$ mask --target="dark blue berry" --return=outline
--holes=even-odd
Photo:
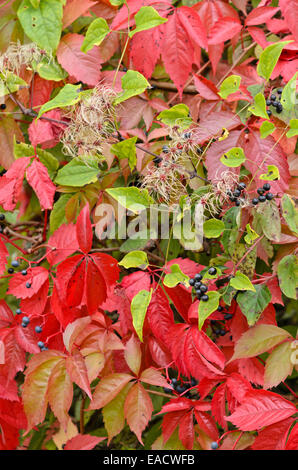
[[[37,333],[41,333],[42,331],[42,327],[38,326],[35,327],[35,332]]]
[[[268,192],[266,196],[267,201],[268,200],[272,200],[274,197],[274,195],[272,193]]]
[[[186,391],[187,389],[185,385],[179,385],[176,387],[176,391],[180,394]]]
[[[202,284],[200,287],[200,292],[203,293],[207,292],[208,288],[205,284]]]
[[[194,286],[195,282],[194,279],[190,279],[189,282],[190,286]]]
[[[217,269],[214,267],[210,267],[208,271],[209,274],[211,275],[215,275],[217,273]]]
[[[236,189],[233,193],[233,194],[235,197],[239,197],[241,195],[241,191],[238,189]]]
[[[19,262],[17,260],[13,260],[11,264],[14,268],[19,267]]]
[[[162,148],[162,151],[165,153],[169,153],[170,150],[168,146],[166,145],[165,144]]]
[[[264,191],[269,191],[271,187],[269,183],[265,183],[263,186]]]
[[[269,106],[271,106],[272,103],[270,99],[267,99],[266,101],[266,105]]]
[[[24,277],[25,276],[27,275],[27,270],[22,270],[21,273]]]
[[[273,114],[272,113],[271,110],[267,110],[267,113],[269,117]]]
[[[218,449],[218,443],[215,441],[211,443],[211,449],[214,450]]]
[[[275,101],[276,99],[276,95],[272,94],[270,97],[271,101]]]
[[[262,195],[260,195],[258,199],[260,203],[261,202],[265,202],[266,200],[266,196]]]
[[[27,327],[27,323],[23,323],[22,321],[21,325],[24,329],[25,328]]]
[[[223,311],[223,307],[222,306],[218,306],[217,310],[220,312]]]
[[[16,310],[16,314],[19,315],[22,313],[21,309],[19,308],[17,309]]]
[[[223,336],[228,332],[225,330],[220,330],[220,335]]]
[[[259,201],[258,198],[253,198],[252,200],[252,204],[255,205],[257,205]]]
[[[197,281],[201,281],[203,276],[199,273],[197,273],[194,278],[196,282]]]
[[[44,344],[42,341],[39,341],[37,344],[40,349],[43,348],[44,348],[45,345]]]
[[[194,285],[195,289],[200,289],[201,285],[202,285],[201,281],[196,281]]]
[[[244,182],[240,182],[237,187],[240,191],[244,190],[246,188],[246,184]]]
[[[5,215],[2,213],[0,213],[0,221],[6,220],[5,219]]]
[[[205,294],[201,296],[201,300],[205,302],[207,302],[209,300],[209,296],[206,294]]]
[[[22,323],[24,323],[29,324],[30,322],[30,321],[29,317],[25,316],[23,317],[22,318]]]
[[[10,274],[14,273],[14,269],[12,268],[8,268],[8,270],[7,270],[9,274]]]
[[[263,188],[259,188],[258,187],[257,192],[259,195],[263,195],[265,191],[264,190]]]
[[[278,88],[277,91],[278,94],[281,95],[283,91],[283,88]]]
[[[30,282],[26,282],[26,288],[31,288],[31,283]]]

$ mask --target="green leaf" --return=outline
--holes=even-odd
[[[232,167],[237,167],[241,165],[246,159],[243,149],[240,147],[235,147],[224,153],[220,159],[220,160],[225,166]]]
[[[187,105],[182,103],[175,105],[169,109],[162,111],[156,118],[168,126],[173,126],[177,125],[184,129],[188,128],[192,124],[192,120],[189,116],[189,109]]]
[[[133,321],[133,325],[138,336],[141,342],[143,339],[143,326],[148,307],[150,303],[152,295],[153,290],[151,288],[150,292],[143,290],[139,291],[133,298],[131,304],[131,310]]]
[[[55,183],[65,186],[69,186],[80,187],[92,183],[96,182],[99,171],[98,164],[96,160],[89,160],[87,165],[82,159],[76,158],[59,170],[56,178]]]
[[[267,173],[259,175],[259,179],[263,180],[267,180],[272,181],[281,179],[280,178],[279,168],[274,165],[268,165],[267,168]]]
[[[13,93],[17,91],[22,87],[28,87],[28,84],[21,78],[11,72],[7,71],[4,73],[0,73],[0,97],[3,97],[11,93]]]
[[[53,109],[62,108],[73,105],[79,102],[81,98],[81,86],[79,85],[66,84],[53,99],[44,104],[40,109],[38,114],[37,119],[41,117],[45,113]]]
[[[150,207],[150,204],[154,203],[154,201],[149,195],[148,191],[145,189],[141,190],[136,187],[126,187],[128,188],[122,187],[124,188],[109,188],[105,190],[109,195],[115,199],[124,207],[137,214],[138,213],[146,208]]]
[[[293,109],[296,104],[296,86],[297,76],[298,72],[296,72],[294,76],[289,81],[285,86],[283,89],[280,101],[282,104],[284,109],[288,110]]]
[[[110,31],[109,26],[107,22],[104,18],[96,18],[89,26],[85,38],[81,47],[81,51],[85,53],[92,49],[95,45],[99,46],[105,38]]]
[[[236,289],[239,290],[244,291],[249,290],[255,292],[255,288],[247,276],[239,271],[237,271],[235,275],[230,281],[230,285]]]
[[[293,354],[293,350],[289,341],[286,341],[276,347],[266,360],[264,379],[264,389],[271,388],[277,386],[289,376],[291,375],[294,366],[291,360],[291,355]]]
[[[171,288],[174,287],[180,283],[181,283],[188,286],[188,283],[189,277],[182,272],[179,265],[178,264],[174,264],[170,266],[171,273],[166,274],[163,281],[164,285]]]
[[[228,77],[221,83],[220,90],[218,93],[221,97],[221,98],[226,99],[229,95],[234,93],[238,91],[240,85],[241,79],[241,77],[237,75],[232,75]]]
[[[255,357],[269,350],[286,339],[290,337],[290,334],[285,330],[274,325],[266,324],[261,324],[253,327],[246,331],[240,338],[236,343],[233,357],[228,361],[230,362],[236,359]]]
[[[297,135],[298,135],[298,119],[291,119],[289,123],[290,130],[286,133],[286,136],[289,138],[293,137]]]
[[[111,152],[115,154],[119,159],[128,159],[128,161],[131,171],[135,166],[137,161],[136,156],[136,147],[135,145],[137,141],[137,137],[133,137],[117,143],[111,146]]]
[[[274,124],[272,122],[268,121],[263,121],[260,127],[260,135],[262,139],[266,138],[269,135],[273,133],[276,128]]]
[[[17,11],[18,18],[27,36],[41,48],[49,52],[55,51],[59,43],[62,29],[63,3],[59,0],[41,0],[37,8],[34,8],[29,0],[23,0]]]
[[[151,87],[150,83],[146,79],[142,74],[136,71],[130,70],[122,77],[121,81],[123,92],[115,99],[114,104],[116,105],[132,97],[143,93],[146,89]]]
[[[281,260],[278,265],[277,271],[280,287],[282,291],[287,297],[295,299],[297,298],[296,291],[298,284],[298,263],[297,259],[295,255],[288,255]]]
[[[220,294],[216,291],[209,291],[208,294],[209,299],[207,302],[201,301],[199,303],[198,314],[199,326],[199,330],[201,330],[206,319],[215,311],[216,311],[219,305]]]
[[[224,222],[222,220],[216,219],[213,218],[206,221],[203,225],[204,236],[207,238],[217,238],[221,235],[225,228]]]
[[[150,29],[159,25],[163,23],[167,22],[167,19],[160,16],[158,12],[154,8],[150,6],[142,6],[135,16],[136,29],[129,32],[129,37],[132,37],[138,32]]]
[[[68,75],[68,73],[59,65],[57,61],[53,59],[49,60],[49,57],[45,57],[40,60],[42,61],[32,65],[33,69],[38,73],[40,77],[49,80],[57,81],[58,82],[65,79]]]
[[[124,267],[127,269],[132,268],[136,268],[138,267],[143,270],[146,269],[149,264],[148,260],[147,255],[144,251],[132,251],[123,257],[123,259],[118,263],[119,265]]]
[[[255,285],[255,292],[249,291],[244,292],[240,292],[237,296],[237,301],[243,314],[246,316],[249,327],[255,324],[262,313],[269,303],[271,299],[271,294],[267,286],[263,285]]]
[[[274,69],[277,63],[281,53],[284,46],[288,44],[293,41],[285,41],[281,42],[278,42],[270,45],[264,49],[260,56],[259,62],[257,66],[257,71],[258,75],[262,77],[267,81],[269,80]]]
[[[67,203],[71,198],[73,194],[66,193],[68,194],[62,194],[59,198],[57,202],[55,202],[52,210],[50,216],[50,232],[51,234],[55,232],[62,224],[67,222],[67,221],[65,213],[65,207]]]
[[[274,201],[267,201],[258,207],[257,212],[255,216],[258,223],[259,223],[262,230],[264,234],[268,239],[277,243],[280,239],[281,233],[281,224],[279,212],[279,209]]]
[[[298,212],[295,206],[294,202],[291,198],[291,197],[286,194],[284,194],[281,201],[282,210],[282,214],[289,227],[294,233],[298,233]]]
[[[254,101],[254,105],[250,106],[248,109],[253,115],[267,119],[269,119],[269,117],[266,110],[266,103],[264,95],[261,93],[259,93],[255,96]]]
[[[124,405],[126,397],[132,385],[133,384],[127,384],[116,396],[115,398],[102,408],[102,411],[105,429],[108,431],[109,440],[121,433],[125,423],[124,410]]]
[[[246,243],[251,245],[259,236],[251,227],[250,224],[247,224],[246,227],[247,234],[245,235],[244,239]]]

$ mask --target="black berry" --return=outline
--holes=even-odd
[[[240,200],[237,199],[235,202],[235,204],[236,206],[240,206],[241,203]]]
[[[22,270],[21,273],[24,277],[25,276],[27,275],[27,270]]]
[[[270,99],[267,99],[266,101],[266,105],[269,106],[271,106],[272,103]]]
[[[17,308],[19,309],[16,309],[16,314],[19,315],[22,313],[21,309]]]
[[[194,285],[194,286],[197,291],[198,288],[199,290],[202,284],[201,281],[196,281]]]
[[[271,101],[275,101],[276,99],[276,95],[272,94],[270,97]]]
[[[23,317],[22,318],[22,323],[26,324],[27,326],[30,322],[30,321],[29,317],[25,316]]]
[[[258,199],[260,203],[261,202],[265,202],[266,200],[266,196],[262,195],[260,195]]]
[[[259,195],[263,195],[265,191],[264,190],[263,188],[259,188],[258,187],[257,192]]]
[[[266,191],[270,190],[271,187],[269,183],[265,183],[263,186],[263,189]]]
[[[0,105],[0,109],[3,110],[7,109],[6,108],[6,104],[4,103],[3,103]]]
[[[269,117],[273,114],[272,113],[271,110],[267,110],[267,113]]]
[[[37,333],[41,333],[42,332],[42,328],[40,326],[36,326],[35,328],[35,332]]]
[[[236,189],[233,193],[233,194],[235,197],[239,197],[241,195],[241,191],[238,189]]]
[[[224,317],[225,320],[229,320],[233,318],[233,315],[228,313],[229,314],[225,314]]]
[[[9,274],[11,274],[15,271],[14,270],[13,268],[8,268],[8,270],[7,270]]]
[[[208,288],[205,284],[202,284],[200,287],[200,292],[203,293],[207,292]]]
[[[162,147],[162,151],[165,153],[169,153],[169,149],[170,150],[168,146],[165,145]]]
[[[240,182],[238,185],[238,189],[241,191],[245,189],[246,188],[246,184],[244,182]]]
[[[259,201],[258,198],[253,198],[252,200],[252,204],[255,205],[257,205]]]
[[[216,309],[220,312],[223,311],[223,307],[222,306],[218,306],[218,309]]]
[[[26,282],[26,288],[31,288],[31,283],[30,282]]]
[[[197,273],[194,278],[196,282],[197,281],[201,281],[203,276],[199,273]]]
[[[274,195],[272,193],[268,192],[266,196],[267,201],[268,200],[272,200],[274,197]]]
[[[205,294],[201,296],[201,300],[205,302],[207,302],[209,300],[209,296],[206,294]]]
[[[12,266],[16,268],[17,267],[19,267],[19,262],[17,260],[13,260],[11,264]]]
[[[5,220],[5,215],[2,213],[0,213],[0,219],[1,221]]]
[[[278,88],[277,91],[278,94],[281,95],[283,91],[283,89],[282,88]]]
[[[45,345],[44,344],[42,341],[39,341],[37,344],[40,349],[43,348],[44,348]]]

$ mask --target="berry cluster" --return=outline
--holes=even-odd
[[[271,201],[274,197],[274,195],[270,192],[269,191],[271,187],[269,183],[266,183],[262,186],[264,187],[260,187],[257,189],[258,197],[253,198],[251,202],[252,202],[253,205],[257,205],[260,201],[262,203],[267,201],[267,200]]]
[[[175,391],[179,394],[181,394],[194,387],[199,383],[193,378],[191,378],[190,382],[185,382],[181,383],[181,381],[176,378],[172,378],[170,383]],[[164,388],[165,393],[172,393],[173,390],[168,388]],[[192,398],[193,397],[191,393],[189,392],[184,395],[188,398]]]
[[[205,293],[209,290],[208,289],[207,285],[202,282],[201,282],[203,278],[202,274],[198,273],[195,276],[189,280],[189,284],[194,288],[197,298],[205,302],[209,300],[209,296]],[[217,271],[218,270],[214,267],[210,267],[208,271],[208,272],[211,276],[216,275]]]
[[[281,101],[280,103],[280,98],[283,90],[281,89],[283,88],[279,88],[277,89],[278,97],[274,94],[271,94],[267,100],[266,99],[267,111],[268,116],[270,116],[272,115],[272,111],[268,108],[271,106],[276,108],[276,112],[279,114],[283,111],[283,107]]]
[[[231,202],[235,202],[235,205],[238,206],[241,204],[239,198],[240,197],[242,192],[245,190],[246,186],[247,185],[243,182],[240,182],[237,186],[235,190],[232,192],[233,191],[228,191],[227,194]]]
[[[30,321],[29,317],[27,316],[23,316],[21,325],[24,329],[25,328],[29,325]],[[48,350],[48,349],[42,341],[38,341],[38,343],[37,344],[41,351],[43,351]],[[36,326],[35,328],[35,332],[39,334],[42,333],[42,327],[40,326]],[[22,313],[22,310],[19,308],[16,309],[16,314],[19,315],[23,314]]]
[[[211,320],[210,323],[213,333],[217,336],[225,336],[228,332],[228,330],[224,328],[223,323],[232,319],[234,315],[228,312],[224,311],[224,307],[220,305],[217,309],[217,311],[222,313],[224,315],[224,319],[220,321],[215,320]]]

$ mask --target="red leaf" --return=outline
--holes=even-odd
[[[110,375],[109,375],[102,378],[96,387],[93,396],[89,409],[99,409],[103,407],[117,396],[117,395],[124,387],[124,386],[134,378],[132,375],[124,373],[115,373]]]
[[[70,76],[74,77],[77,81],[81,81],[91,86],[94,86],[98,84],[101,74],[101,65],[102,61],[99,48],[95,46],[86,53],[81,52],[81,47],[84,40],[84,36],[77,34],[68,33],[62,38],[57,50],[57,59],[61,66],[68,72]]]
[[[50,264],[54,265],[59,263],[79,249],[76,232],[76,228],[74,224],[63,224],[51,235],[48,241],[47,259]]]
[[[153,411],[153,407],[152,402],[147,392],[141,384],[135,383],[129,391],[125,401],[124,408],[124,415],[130,428],[136,435],[140,443],[144,445],[142,441],[142,432],[146,427],[151,417]]]
[[[180,419],[179,424],[179,437],[183,445],[187,450],[191,450],[193,448],[194,436],[193,410],[192,412],[191,410],[190,412],[186,414]]]
[[[240,119],[236,115],[231,112],[225,111],[220,111],[218,112],[213,112],[209,114],[204,118],[201,119],[199,127],[193,133],[193,137],[196,143],[201,144],[209,140],[213,137],[221,136],[224,127],[229,130],[238,127],[241,123]],[[222,141],[221,144],[224,142],[226,141]]]
[[[292,429],[288,438],[285,448],[285,450],[298,450],[298,423],[296,423]]]
[[[170,329],[174,324],[174,319],[173,312],[166,297],[161,289],[157,289],[157,290],[153,292],[151,300],[146,314],[149,326],[154,336],[160,340],[163,344],[169,347],[170,346],[168,334]]]
[[[291,416],[297,412],[296,407],[290,402],[277,394],[263,390],[253,390],[246,394],[244,403],[236,409],[236,411],[230,416],[225,418],[230,421],[242,431],[250,431],[259,429],[281,421]]]
[[[221,156],[233,147],[242,146],[238,144],[242,140],[241,138],[242,132],[238,130],[233,130],[235,131],[231,131],[228,137],[222,141],[217,141],[211,144],[209,148],[206,153],[206,165],[208,173],[208,178],[213,181],[221,177],[222,173],[227,172],[227,168],[220,160]],[[235,174],[239,174],[240,169],[239,168],[229,168],[229,171],[233,171]]]
[[[142,372],[140,376],[140,380],[151,385],[155,385],[157,386],[171,388],[167,381],[158,370],[152,368],[148,368]]]
[[[202,22],[199,15],[197,13],[193,8],[185,6],[180,6],[182,7],[177,8],[177,12],[180,22],[183,26],[188,36],[194,47],[199,48],[197,49],[203,48],[207,50],[207,36],[206,32],[205,27]]]
[[[180,420],[184,415],[185,414],[184,410],[181,411],[171,412],[167,414],[163,417],[162,426],[162,430],[163,440],[165,444],[169,439],[178,425]]]
[[[178,411],[188,410],[193,407],[193,402],[183,397],[172,399],[167,403],[167,404],[163,406],[161,411],[157,414],[163,413],[166,413]]]
[[[244,152],[249,158],[244,162],[244,166],[255,176],[254,180],[257,187],[263,184],[263,180],[259,180],[259,176],[263,173],[267,173],[267,165],[274,165],[278,167],[280,175],[280,179],[276,181],[271,181],[271,190],[273,193],[286,191],[288,187],[288,183],[290,178],[288,162],[285,154],[280,145],[270,136],[261,140],[259,132],[251,132],[248,138],[244,143]]]
[[[64,449],[65,450],[91,450],[100,442],[101,442],[106,439],[106,437],[102,437],[92,436],[87,434],[81,435],[83,434],[79,434],[66,442]]]
[[[210,415],[205,412],[199,411],[195,409],[194,410],[195,416],[200,429],[204,431],[214,442],[218,439],[218,430],[216,424],[214,420]]]
[[[16,160],[5,174],[5,175],[0,178],[0,205],[2,205],[4,209],[9,211],[14,210],[16,205],[19,200],[23,184],[24,174],[26,168],[30,162],[30,157],[23,157]]]
[[[89,9],[90,9],[95,5],[94,1],[86,0],[71,0],[66,3],[66,4],[63,10],[63,29],[64,29],[68,27],[77,19],[82,16],[88,16],[90,15],[84,13],[87,13]]]
[[[119,272],[120,272],[117,260],[111,256],[103,253],[93,253],[90,256],[94,262],[104,279],[106,283],[107,287],[107,293],[112,293],[114,289],[116,283],[119,278]]]
[[[27,276],[23,276],[20,272],[14,274],[10,280],[9,285],[9,289],[8,293],[22,299],[30,298],[39,291],[44,284],[48,281],[48,270],[42,267],[27,268]],[[27,288],[26,285],[28,281],[32,287]]]
[[[194,83],[197,90],[202,97],[207,100],[220,100],[220,98],[217,93],[217,89],[215,85],[209,80],[206,78],[202,76],[198,76],[194,75],[193,77],[194,79]]]
[[[208,45],[215,45],[220,44],[230,39],[234,36],[241,31],[242,27],[240,22],[234,18],[230,17],[222,17],[217,21],[211,29],[208,40]]]
[[[260,431],[253,444],[252,445],[252,450],[276,450],[285,433],[293,422],[293,418],[288,418],[271,425]]]
[[[26,176],[27,180],[30,185],[34,190],[39,200],[42,209],[52,209],[54,200],[54,196],[56,189],[56,187],[51,180],[49,176],[47,168],[41,163],[36,159],[34,159],[31,165],[26,171]]]
[[[86,266],[86,259],[82,258],[77,265],[68,283],[67,287],[66,298],[67,304],[71,307],[75,307],[80,305],[83,301],[84,290],[86,284],[85,280]]]
[[[225,420],[226,408],[226,384],[224,383],[217,387],[217,388],[214,393],[212,400],[212,413],[219,425],[225,429],[227,429],[227,424]]]
[[[74,349],[72,352],[72,356],[67,357],[65,364],[66,369],[72,381],[76,383],[89,397],[90,399],[92,398],[90,386],[88,376],[86,365],[84,359],[82,355],[78,349]]]
[[[254,8],[247,16],[245,21],[245,25],[248,26],[257,25],[265,23],[270,19],[271,19],[273,15],[279,11],[279,8],[271,7],[267,6],[263,6],[258,8]]]
[[[0,328],[4,328],[9,326],[14,320],[14,316],[11,310],[4,300],[2,299],[0,299]]]
[[[92,244],[92,228],[90,218],[90,213],[89,204],[87,203],[82,210],[77,218],[76,229],[78,243],[81,250],[85,255],[91,250]]]
[[[97,310],[98,306],[102,304],[106,300],[107,294],[107,284],[102,274],[95,264],[91,261],[89,259],[86,268],[87,270],[85,284],[85,289],[84,302],[88,309],[89,314],[93,313]]]
[[[241,403],[245,402],[245,396],[248,391],[252,390],[252,387],[249,382],[240,375],[236,373],[232,373],[228,378],[226,383],[227,387],[231,393],[236,399],[239,403]]]
[[[280,0],[279,2],[279,6],[281,10],[283,16],[286,22],[288,27],[292,33],[296,41],[298,41],[298,25],[297,21],[298,13],[298,5],[296,0]]]
[[[6,266],[7,262],[7,258],[9,257],[9,254],[5,244],[0,236],[0,275],[2,275],[5,271]]]
[[[167,72],[175,84],[179,92],[180,97],[181,99],[183,90],[191,69],[193,58],[193,49],[189,39],[186,35],[184,27],[180,22],[176,9],[173,15],[170,16],[165,24],[165,37],[163,45],[162,54],[163,61]]]
[[[132,39],[131,47],[131,51],[130,55],[135,69],[144,75],[147,79],[151,77],[158,59],[161,54],[165,27],[162,25],[145,31],[138,32]],[[127,118],[127,114],[125,117]]]
[[[153,0],[128,0],[127,3],[128,7],[124,4],[118,12],[110,26],[112,30],[116,30],[123,29],[127,28],[128,20],[128,9],[129,7],[129,13],[132,25],[134,22],[133,17],[139,10],[143,6],[151,6],[155,5],[160,6],[162,3],[163,9],[171,5],[169,1]]]

